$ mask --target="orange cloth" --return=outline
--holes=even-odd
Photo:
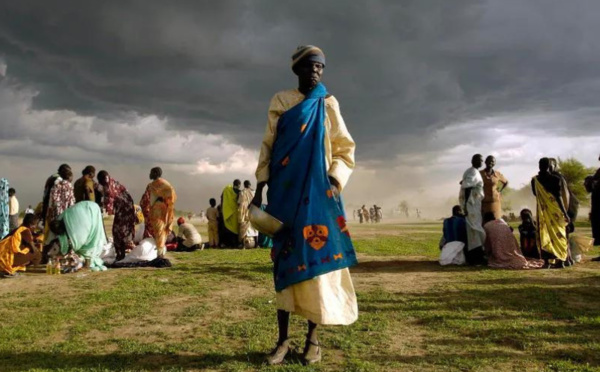
[[[145,236],[147,237],[151,236],[155,239],[159,255],[165,246],[167,236],[172,230],[172,225],[174,218],[174,206],[177,198],[175,190],[167,180],[160,178],[148,184],[148,185],[140,203],[143,212],[146,225]]]
[[[11,275],[19,271],[25,271],[25,266],[13,266],[15,254],[25,254],[29,253],[29,248],[21,248],[23,241],[27,241],[32,242],[33,240],[31,232],[28,227],[20,226],[13,234],[0,241],[0,271]]]

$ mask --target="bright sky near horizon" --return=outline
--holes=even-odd
[[[255,180],[253,175],[270,98],[277,91],[295,87],[296,81],[290,69],[290,56],[298,44],[318,44],[328,57],[323,82],[338,100],[347,125],[357,143],[357,168],[344,195],[349,205],[378,203],[388,209],[404,199],[427,211],[458,195],[458,182],[474,153],[497,156],[497,167],[516,188],[526,183],[537,170],[537,160],[543,156],[576,158],[588,166],[598,166],[600,135],[600,43],[600,2],[592,0],[557,1],[477,0],[450,2],[442,0],[382,1],[221,1],[217,2],[136,0],[85,2],[70,0],[20,1],[0,4],[0,174],[16,188],[23,207],[40,202],[44,181],[62,163],[71,163],[77,176],[87,163],[106,170],[130,189],[138,201],[147,183],[150,167],[160,165],[179,193],[178,209],[206,209],[209,197],[218,197],[224,185],[235,178]]]

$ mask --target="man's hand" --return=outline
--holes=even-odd
[[[332,184],[331,185],[331,189],[333,196],[337,198],[338,196],[339,198],[340,192],[337,186],[336,186]]]
[[[334,178],[330,176],[329,179],[331,187],[331,190],[333,194],[335,197],[339,197],[340,193],[340,186],[337,180]]]
[[[251,202],[252,205],[254,205],[259,208],[262,206],[262,198],[264,186],[266,185],[266,182],[261,182],[257,184],[257,188],[255,192],[255,195]]]

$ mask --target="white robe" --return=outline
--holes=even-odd
[[[484,197],[483,180],[479,171],[475,167],[471,167],[465,171],[462,180],[459,198],[461,207],[465,205],[465,189],[471,188],[469,198],[466,202],[466,209],[467,215],[466,217],[467,225],[468,251],[484,245],[486,235],[482,225],[482,214],[481,210],[482,206],[482,201]]]

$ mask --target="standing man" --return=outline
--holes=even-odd
[[[325,56],[319,48],[310,45],[298,47],[292,58],[292,70],[298,77],[298,88],[277,93],[271,100],[266,128],[256,173],[258,184],[253,204],[261,207],[263,187],[268,184],[268,203],[267,212],[284,223],[287,229],[274,237],[273,257],[279,336],[276,348],[267,358],[268,364],[281,364],[289,350],[288,329],[290,312],[308,319],[308,329],[303,356],[305,364],[315,363],[321,360],[321,346],[317,337],[317,325],[347,325],[356,321],[358,314],[356,297],[348,268],[358,263],[346,223],[340,192],[346,185],[355,165],[354,156],[355,144],[342,118],[338,102],[320,82],[325,65]]]
[[[16,195],[16,191],[14,188],[10,188],[9,191],[9,230],[12,231],[19,227],[19,204],[18,200],[15,195]]]
[[[235,248],[239,246],[239,232],[240,230],[239,223],[238,200],[240,191],[241,181],[238,179],[234,180],[233,185],[227,185],[224,189],[221,198],[222,214],[224,225],[224,229],[221,233],[222,236],[221,243],[230,248]]]
[[[216,207],[216,201],[213,197],[209,200],[210,206],[206,211],[206,217],[208,221],[208,225],[209,245],[212,248],[219,248],[219,213]]]
[[[244,248],[254,248],[257,244],[258,231],[253,228],[250,222],[250,216],[249,207],[255,195],[254,191],[251,187],[251,182],[247,179],[244,183],[244,189],[240,191],[238,202],[239,224],[239,239]]]
[[[82,173],[82,177],[75,181],[74,186],[73,186],[76,203],[83,201],[90,201],[95,202],[95,186],[94,179],[96,171],[94,167],[89,165],[83,169]]]
[[[460,183],[461,187],[459,199],[460,205],[466,213],[467,231],[468,244],[467,245],[466,257],[467,263],[474,265],[481,264],[485,264],[483,245],[485,241],[485,231],[482,225],[482,201],[484,197],[484,183],[481,174],[478,170],[483,165],[483,158],[481,154],[477,154],[472,157],[471,167],[466,170]]]

